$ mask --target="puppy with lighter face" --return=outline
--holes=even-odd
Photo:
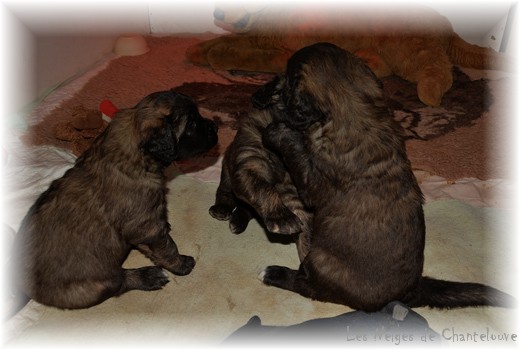
[[[55,180],[29,210],[16,237],[13,281],[24,294],[42,304],[68,309],[87,308],[131,290],[156,290],[162,288],[169,280],[163,269],[180,276],[189,274],[196,263],[192,257],[180,254],[172,236],[167,212],[165,168],[172,163],[207,151],[217,143],[217,129],[215,123],[201,117],[194,102],[189,97],[170,91],[152,93],[132,108],[121,110],[93,144],[60,179]],[[155,264],[136,269],[125,269],[121,266],[132,249],[138,249]]]

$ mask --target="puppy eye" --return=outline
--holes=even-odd
[[[189,121],[186,126],[187,129],[192,130],[195,128],[195,123],[193,121]]]
[[[196,123],[191,120],[186,124],[185,128],[185,132],[189,134],[196,132],[196,127],[197,127]]]

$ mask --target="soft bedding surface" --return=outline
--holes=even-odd
[[[267,235],[258,223],[252,222],[246,232],[238,236],[230,233],[226,222],[215,221],[207,212],[212,205],[220,174],[221,154],[234,134],[233,123],[238,116],[210,105],[206,94],[200,94],[201,113],[221,120],[219,135],[222,141],[219,151],[194,161],[175,165],[169,168],[169,205],[172,234],[181,252],[196,257],[197,265],[190,275],[183,277],[170,275],[171,282],[162,290],[154,292],[134,291],[87,310],[62,311],[30,301],[23,310],[4,324],[4,343],[11,346],[70,345],[79,346],[137,344],[142,342],[149,346],[188,344],[217,345],[256,314],[267,325],[291,325],[313,319],[339,315],[352,310],[343,306],[311,301],[293,293],[265,286],[258,281],[257,275],[266,265],[275,264],[297,267],[298,259],[294,245],[281,243],[276,236]],[[464,70],[472,79],[489,78],[489,86],[494,98],[488,109],[468,123],[429,140],[429,145],[418,139],[409,140],[418,145],[411,157],[413,164],[434,164],[431,168],[417,166],[415,172],[426,198],[425,208],[427,231],[425,274],[436,278],[487,283],[512,294],[516,292],[512,272],[516,269],[514,231],[514,183],[506,175],[505,166],[492,167],[506,158],[498,152],[501,138],[492,138],[493,161],[476,171],[475,163],[489,160],[490,155],[473,160],[474,150],[487,149],[488,142],[478,146],[469,146],[463,141],[476,135],[486,135],[490,128],[493,135],[502,135],[504,128],[494,126],[492,116],[498,116],[495,121],[500,125],[508,106],[507,88],[510,81],[492,72]],[[105,96],[89,95],[85,89],[107,71],[116,82],[121,77],[114,72],[136,60],[153,60],[144,56],[135,58],[111,57],[74,81],[51,94],[21,123],[6,131],[2,139],[3,219],[4,254],[1,263],[5,269],[9,259],[9,245],[30,205],[47,186],[73,164],[76,157],[67,146],[46,142],[26,143],[28,135],[49,115],[62,115],[79,95],[87,107],[95,107],[101,97],[109,98],[120,106],[131,106],[135,102],[123,102],[126,95],[113,89],[114,81]],[[517,332],[516,311],[494,308],[475,308],[443,311],[422,308],[414,310],[449,344],[474,345],[457,334],[509,334]],[[190,83],[219,84],[251,84],[249,77],[231,77],[184,64],[182,49],[201,38],[149,38],[153,54],[161,50],[169,52],[170,77],[161,79],[146,92],[139,87],[130,100],[161,89]],[[141,254],[133,252],[125,265],[137,267],[151,264]],[[445,170],[442,155],[450,151],[454,153],[449,155],[451,170]],[[489,345],[500,341],[488,337],[479,345]],[[145,78],[137,73],[125,79],[138,81]],[[465,169],[457,170],[458,158]],[[2,301],[8,309],[11,299]],[[442,177],[448,171],[450,178]]]
[[[170,275],[171,282],[162,290],[154,292],[133,291],[86,310],[65,311],[40,305],[32,301],[8,323],[12,345],[37,345],[41,343],[90,346],[141,342],[146,344],[161,345],[184,343],[210,345],[217,345],[256,314],[267,325],[290,325],[312,319],[335,316],[352,310],[344,306],[312,301],[293,293],[265,286],[256,277],[269,264],[280,264],[295,268],[299,265],[295,245],[272,242],[260,226],[254,221],[242,235],[231,235],[226,222],[215,221],[208,213],[217,185],[175,173],[169,186],[170,220],[173,226],[172,234],[182,254],[194,255],[198,264],[190,275],[182,277]],[[427,232],[425,274],[433,277],[462,281],[485,282],[505,291],[514,292],[514,282],[510,278],[514,255],[513,247],[508,242],[511,217],[507,211],[493,208],[478,208],[456,200],[440,200],[425,205]],[[516,326],[513,322],[515,311],[496,308],[473,308],[444,311],[421,308],[414,310],[426,319],[432,329],[439,333],[456,331],[485,333],[488,328],[494,332],[516,332]],[[151,264],[139,252],[133,252],[124,266],[137,267]],[[191,200],[185,200],[187,193]]]

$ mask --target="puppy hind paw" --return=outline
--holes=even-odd
[[[234,208],[226,205],[217,205],[217,204],[210,207],[209,212],[212,217],[218,220],[225,221],[229,220],[233,212]]]
[[[229,227],[231,232],[235,234],[239,234],[245,231],[251,218],[252,218],[252,214],[248,210],[243,208],[239,206],[233,212],[230,218],[229,223]]]
[[[234,234],[238,234],[243,233],[246,229],[248,225],[249,220],[246,222],[241,221],[237,220],[233,220],[233,218],[231,218],[229,225],[229,227],[230,231]]]
[[[144,290],[146,291],[159,290],[169,282],[168,275],[160,267],[154,266],[147,266],[135,270],[135,276],[137,276],[139,281],[135,289]]]
[[[260,273],[258,277],[260,281],[267,285],[281,288],[290,290],[293,284],[296,277],[297,271],[281,266],[273,265],[267,267]]]

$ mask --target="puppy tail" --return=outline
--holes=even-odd
[[[516,307],[516,299],[509,295],[492,287],[477,283],[467,283],[439,280],[426,277],[422,277],[416,290],[413,297],[406,303],[411,307],[420,307],[427,306],[433,308],[446,309],[479,306],[487,306],[506,307],[511,308]]]

